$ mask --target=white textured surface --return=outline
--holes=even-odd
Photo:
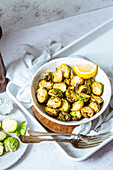
[[[35,26],[53,21],[65,18],[72,16],[89,11],[90,11],[104,7],[108,6],[113,5],[113,1],[111,0],[45,0],[30,0],[11,0],[9,4],[9,1],[7,0],[0,0],[0,25],[2,25],[4,32],[9,32],[16,31],[22,29],[29,28],[27,27]]]
[[[7,64],[14,60],[18,58],[17,53],[14,52],[14,49],[17,44],[26,42],[28,43],[32,43],[39,42],[45,39],[50,38],[53,40],[61,41],[64,45],[68,44],[76,39],[82,35],[86,33],[113,16],[113,7],[108,7],[110,8],[103,9],[98,11],[85,14],[60,21],[44,25],[15,33],[13,33],[3,37],[2,41],[0,43],[0,49],[2,52],[4,56],[5,63]],[[101,170],[99,169],[108,170],[112,170],[113,168],[112,160],[113,156],[113,142],[110,142],[109,144],[100,150],[85,161],[83,162],[75,162],[71,161],[65,157],[64,156],[56,147],[55,149],[55,145],[51,143],[44,143],[32,145],[29,145],[28,149],[24,156],[19,160],[17,164],[11,167],[10,169],[17,170],[23,169],[32,170],[40,169],[43,170],[47,169],[48,170],[60,170],[64,169],[69,170],[75,170],[73,169],[79,170],[84,168],[84,170]],[[31,129],[37,129],[37,127],[27,118]],[[6,93],[2,93],[0,97],[6,97]]]

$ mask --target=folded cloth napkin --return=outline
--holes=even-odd
[[[23,48],[22,53],[22,58],[17,60],[10,64],[7,70],[7,74],[6,76],[12,83],[16,84],[19,88],[16,98],[27,108],[31,107],[32,106],[32,102],[30,94],[30,85],[32,77],[38,68],[43,64],[51,59],[53,54],[62,48],[62,44],[60,43],[52,42],[51,40],[47,40],[47,41],[42,43],[42,44],[33,45],[25,44],[19,46],[19,47]],[[74,133],[79,134],[77,133],[92,135],[98,134],[111,130],[112,132],[113,128],[113,111],[111,111],[113,108],[113,99],[112,97],[109,105],[105,112],[96,119],[88,123],[82,124],[74,129],[73,132]],[[112,87],[112,95],[113,93],[113,79],[110,78],[111,83]],[[83,57],[81,56],[75,56],[78,57]]]

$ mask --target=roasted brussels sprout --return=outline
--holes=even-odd
[[[10,133],[11,133],[15,132],[18,126],[18,124],[16,120],[11,118],[6,118],[8,119],[4,119],[2,122],[2,128],[6,131]]]
[[[46,88],[48,90],[52,89],[53,85],[53,83],[51,82],[47,82],[47,81],[43,79],[41,80],[40,80],[38,85],[40,89],[41,88]]]
[[[70,84],[70,80],[71,79],[68,78],[64,79],[64,84],[65,82],[68,86]]]
[[[63,75],[61,71],[59,70],[55,72],[52,74],[52,80],[55,84],[56,83],[62,82],[63,78]]]
[[[62,64],[55,69],[58,70],[62,71],[64,79],[65,78],[69,78],[70,73],[70,69],[66,64]]]
[[[13,152],[17,150],[18,149],[18,145],[19,145],[18,139],[17,139],[13,137],[7,137],[9,138],[5,139],[4,143],[4,147],[6,152]]]
[[[82,101],[87,102],[90,98],[91,96],[88,95],[84,93],[80,93],[78,94],[77,95],[77,99]]]
[[[71,119],[71,115],[65,112],[60,112],[59,116],[57,118],[63,121],[69,121]]]
[[[93,95],[92,93],[91,97],[90,102],[97,102],[98,104],[102,104],[103,103],[103,99],[99,96]]]
[[[47,101],[48,95],[47,90],[44,88],[39,88],[37,91],[37,99],[39,103],[43,103]]]
[[[66,99],[62,99],[62,104],[59,110],[60,110],[64,112],[69,112],[70,108],[70,104]]]
[[[71,117],[72,115],[72,120],[75,121],[80,120],[82,116],[81,111],[77,110],[78,111],[74,111],[70,112]]]
[[[78,93],[87,93],[87,85],[80,85],[78,91]]]
[[[72,103],[73,102],[77,101],[77,97],[75,92],[73,90],[67,89],[65,95],[66,95],[66,99],[70,102]]]
[[[5,133],[1,131],[0,132],[0,141],[2,141],[7,137],[6,133]]]
[[[82,78],[78,76],[74,76],[71,80],[71,83],[70,84],[75,87],[77,86],[75,85],[82,85],[84,81],[83,78]]]
[[[4,151],[4,147],[2,142],[0,142],[0,156],[2,156]]]
[[[62,82],[60,83],[55,83],[53,86],[54,89],[57,89],[60,90],[63,94],[66,90],[66,84]]]
[[[44,74],[44,79],[47,81],[51,81],[52,79],[52,72],[48,72]]]
[[[94,114],[94,110],[90,107],[86,106],[81,109],[81,113],[83,116],[83,117],[87,118],[91,118]]]
[[[76,101],[78,102],[74,102],[72,105],[71,111],[74,111],[81,110],[84,105],[84,102],[82,101]]]
[[[70,75],[70,79],[72,79],[73,78],[75,74],[73,70],[71,68]]]
[[[58,97],[52,97],[48,100],[47,105],[47,106],[55,109],[60,107],[61,105],[61,99]]]
[[[45,107],[46,114],[47,112],[50,116],[57,117],[59,112],[59,109],[54,109],[49,107]]]
[[[91,89],[92,87],[92,91],[95,95],[99,95],[100,96],[102,94],[103,90],[103,85],[100,83],[96,81],[96,82],[93,83]]]
[[[91,102],[89,105],[89,107],[91,107],[95,112],[96,113],[100,111],[100,105],[95,102]]]
[[[48,94],[52,96],[57,96],[61,98],[63,97],[63,96],[62,92],[57,89],[53,89],[49,90]]]

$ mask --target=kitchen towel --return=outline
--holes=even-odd
[[[52,55],[58,51],[62,48],[62,44],[60,43],[55,42],[55,41],[48,40],[40,44],[35,45],[23,44],[18,46],[17,48],[21,48],[23,49],[22,56],[23,54],[22,58],[17,60],[10,64],[7,70],[7,74],[6,77],[13,83],[20,87],[17,94],[17,98],[26,108],[30,108],[32,106],[32,102],[30,94],[30,85],[32,77],[38,68],[46,62],[52,59]],[[113,110],[112,112],[113,106],[113,99],[112,97],[110,103],[105,112],[96,119],[90,122],[83,124],[82,124],[74,129],[73,132],[74,133],[78,134],[79,133],[83,134],[94,135],[102,133],[111,130],[112,132],[113,128]],[[112,95],[113,93],[113,79],[110,78],[110,80],[112,87]],[[75,57],[83,57],[78,55],[78,56]]]

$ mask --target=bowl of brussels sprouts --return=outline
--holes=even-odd
[[[46,63],[39,68],[34,75],[32,80],[31,87],[31,93],[33,104],[38,112],[43,116],[52,121],[59,124],[66,125],[79,125],[83,123],[86,123],[95,119],[103,113],[107,107],[109,103],[111,96],[111,85],[109,80],[107,76],[103,70],[99,67],[98,66],[98,70],[94,76],[86,79],[86,78],[81,77],[76,74],[73,69],[73,64],[80,65],[93,65],[95,64],[87,60],[80,58],[75,58],[67,57],[65,58],[60,58],[52,60]]]

